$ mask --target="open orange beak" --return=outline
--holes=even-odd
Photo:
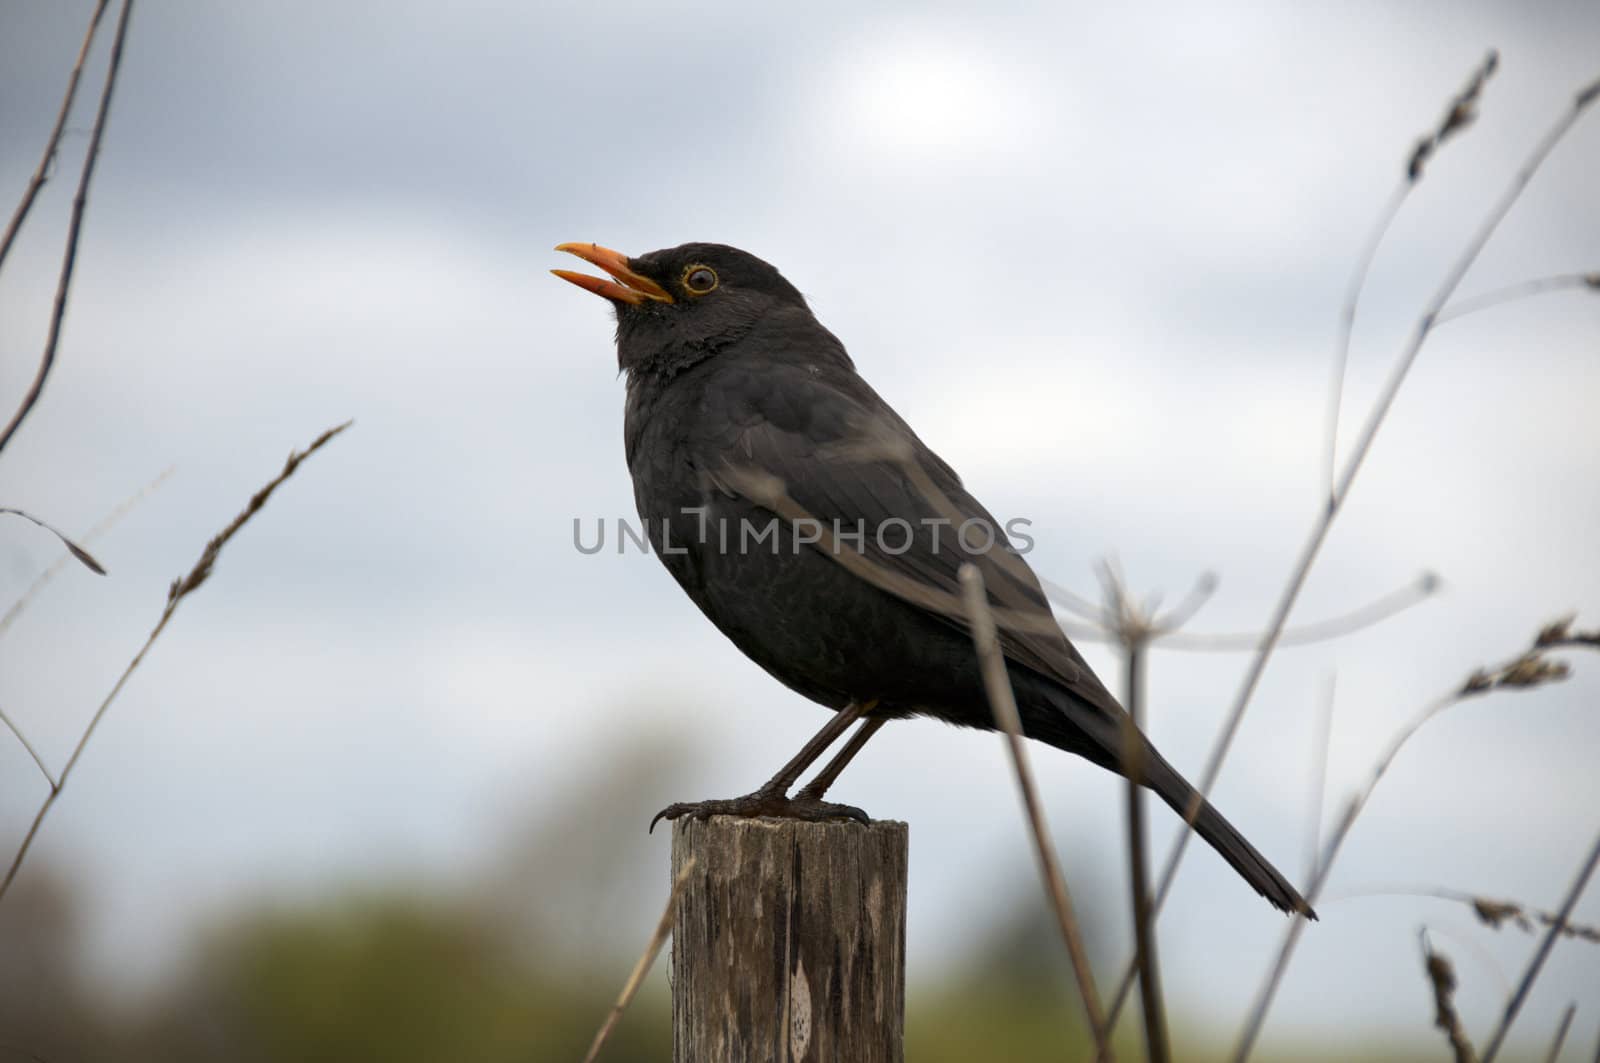
[[[553,274],[593,293],[612,300],[637,305],[650,301],[670,303],[674,301],[669,293],[654,281],[632,270],[626,254],[592,243],[564,243],[556,246],[555,250],[571,253],[603,270],[616,280],[612,281],[573,271],[553,268]]]

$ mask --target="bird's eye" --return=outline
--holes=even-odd
[[[718,278],[715,272],[710,267],[702,265],[695,265],[689,267],[685,272],[683,278],[684,287],[693,294],[705,294],[717,287]]]

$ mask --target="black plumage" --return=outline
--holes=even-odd
[[[556,273],[611,300],[616,309],[618,362],[626,377],[625,451],[638,510],[656,553],[700,610],[749,657],[786,686],[842,714],[769,784],[746,798],[672,806],[664,816],[714,813],[820,816],[860,813],[819,799],[832,778],[883,720],[920,714],[983,730],[994,726],[961,603],[958,571],[968,561],[980,569],[1001,626],[1001,641],[1025,734],[1122,774],[1125,713],[1055,624],[1038,581],[991,514],[965,490],[960,479],[862,379],[840,341],[814,318],[800,293],[764,260],[726,245],[693,243],[632,258],[588,243],[560,246],[607,270],[612,281],[560,270]],[[1254,888],[1280,909],[1310,913],[1302,897],[1213,807],[1204,803],[1193,826]],[[1182,815],[1196,792],[1142,736],[1144,784]],[[804,767],[858,716],[868,721],[844,753],[794,799],[785,795]]]

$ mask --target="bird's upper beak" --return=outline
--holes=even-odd
[[[552,273],[589,291],[614,301],[637,305],[650,301],[670,303],[674,301],[669,293],[654,281],[630,268],[628,255],[593,243],[564,243],[556,246],[555,250],[570,253],[600,268],[616,280],[610,281],[579,272],[553,268]]]

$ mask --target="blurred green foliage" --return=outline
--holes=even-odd
[[[628,971],[629,962],[596,953],[589,961],[543,950],[524,936],[507,932],[493,907],[473,901],[395,893],[352,893],[332,902],[238,915],[196,945],[178,976],[131,1007],[97,999],[71,965],[75,905],[63,880],[38,874],[7,900],[0,936],[0,1060],[68,1061],[299,1063],[345,1061],[506,1063],[580,1060]],[[994,931],[960,974],[940,984],[913,985],[908,998],[907,1058],[915,1063],[1084,1059],[1087,1047],[1073,992],[1041,904]],[[602,1058],[610,1063],[669,1060],[670,1034],[663,961],[614,1034]],[[1435,1060],[1425,1041],[1406,1047],[1370,1045],[1357,1052],[1310,1045],[1295,1060]],[[1174,1015],[1173,1032],[1185,1060],[1225,1059],[1227,1046],[1217,1030]],[[1136,1030],[1125,1024],[1121,1058],[1140,1058]]]

